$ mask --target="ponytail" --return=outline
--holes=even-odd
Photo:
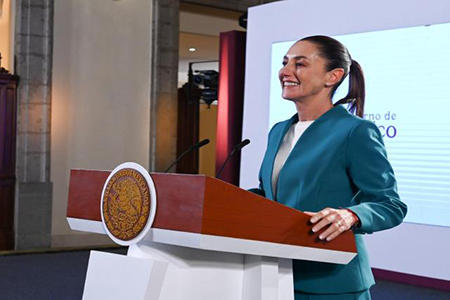
[[[345,104],[349,103],[348,110],[352,113],[362,118],[364,114],[365,92],[365,83],[363,70],[358,62],[353,59],[350,66],[349,75],[349,88],[347,96],[335,103],[335,105]]]
[[[364,114],[365,90],[364,75],[361,66],[356,61],[352,60],[348,49],[340,42],[328,36],[317,35],[303,38],[301,41],[308,41],[317,45],[321,56],[327,61],[326,66],[327,72],[336,68],[341,68],[345,70],[345,74],[340,82],[334,85],[331,91],[331,96],[332,98],[340,84],[344,81],[345,77],[349,75],[349,91],[346,97],[335,103],[335,105],[345,104],[349,104],[348,108],[350,112],[362,118]]]

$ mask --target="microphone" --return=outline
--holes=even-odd
[[[222,171],[223,171],[224,168],[228,161],[233,155],[236,151],[240,151],[243,147],[247,146],[250,142],[250,140],[248,139],[246,139],[244,140],[235,146],[223,164],[216,176],[217,179],[219,179]]]
[[[210,141],[209,139],[205,139],[195,144],[185,151],[163,172],[166,173],[181,159],[181,158],[187,154],[200,148],[210,143]]]

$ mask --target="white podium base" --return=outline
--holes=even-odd
[[[156,243],[146,241],[130,246],[127,256],[92,251],[86,281],[83,300],[112,299],[181,300],[287,300],[294,300],[293,285],[292,261],[287,259],[280,259],[249,255],[211,251]]]
[[[104,299],[132,299],[134,300],[159,299],[161,290],[168,264],[164,262],[153,261],[148,259],[137,258],[96,251],[91,251],[90,256],[83,296],[83,300]]]
[[[264,257],[259,256],[245,255],[243,295],[242,300],[271,300],[275,299],[282,300],[294,300],[294,292],[292,266],[292,260],[288,259],[283,259]]]

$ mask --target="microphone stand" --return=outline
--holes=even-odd
[[[225,166],[229,160],[234,154],[236,151],[240,150],[244,147],[248,145],[250,142],[250,140],[246,139],[245,140],[241,142],[234,147],[232,151],[223,164],[216,176],[217,179],[220,179],[220,176],[222,172],[223,171]]]
[[[210,141],[209,139],[205,139],[194,145],[185,151],[163,172],[166,173],[180,160],[180,159],[188,153],[192,151],[196,150],[208,144]]]

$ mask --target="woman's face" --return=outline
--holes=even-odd
[[[310,97],[313,97],[321,93],[329,94],[329,72],[326,71],[326,63],[325,59],[321,57],[315,44],[307,41],[300,41],[293,45],[286,54],[283,59],[283,66],[279,72],[279,77],[282,88],[282,97],[289,100],[296,101]]]

